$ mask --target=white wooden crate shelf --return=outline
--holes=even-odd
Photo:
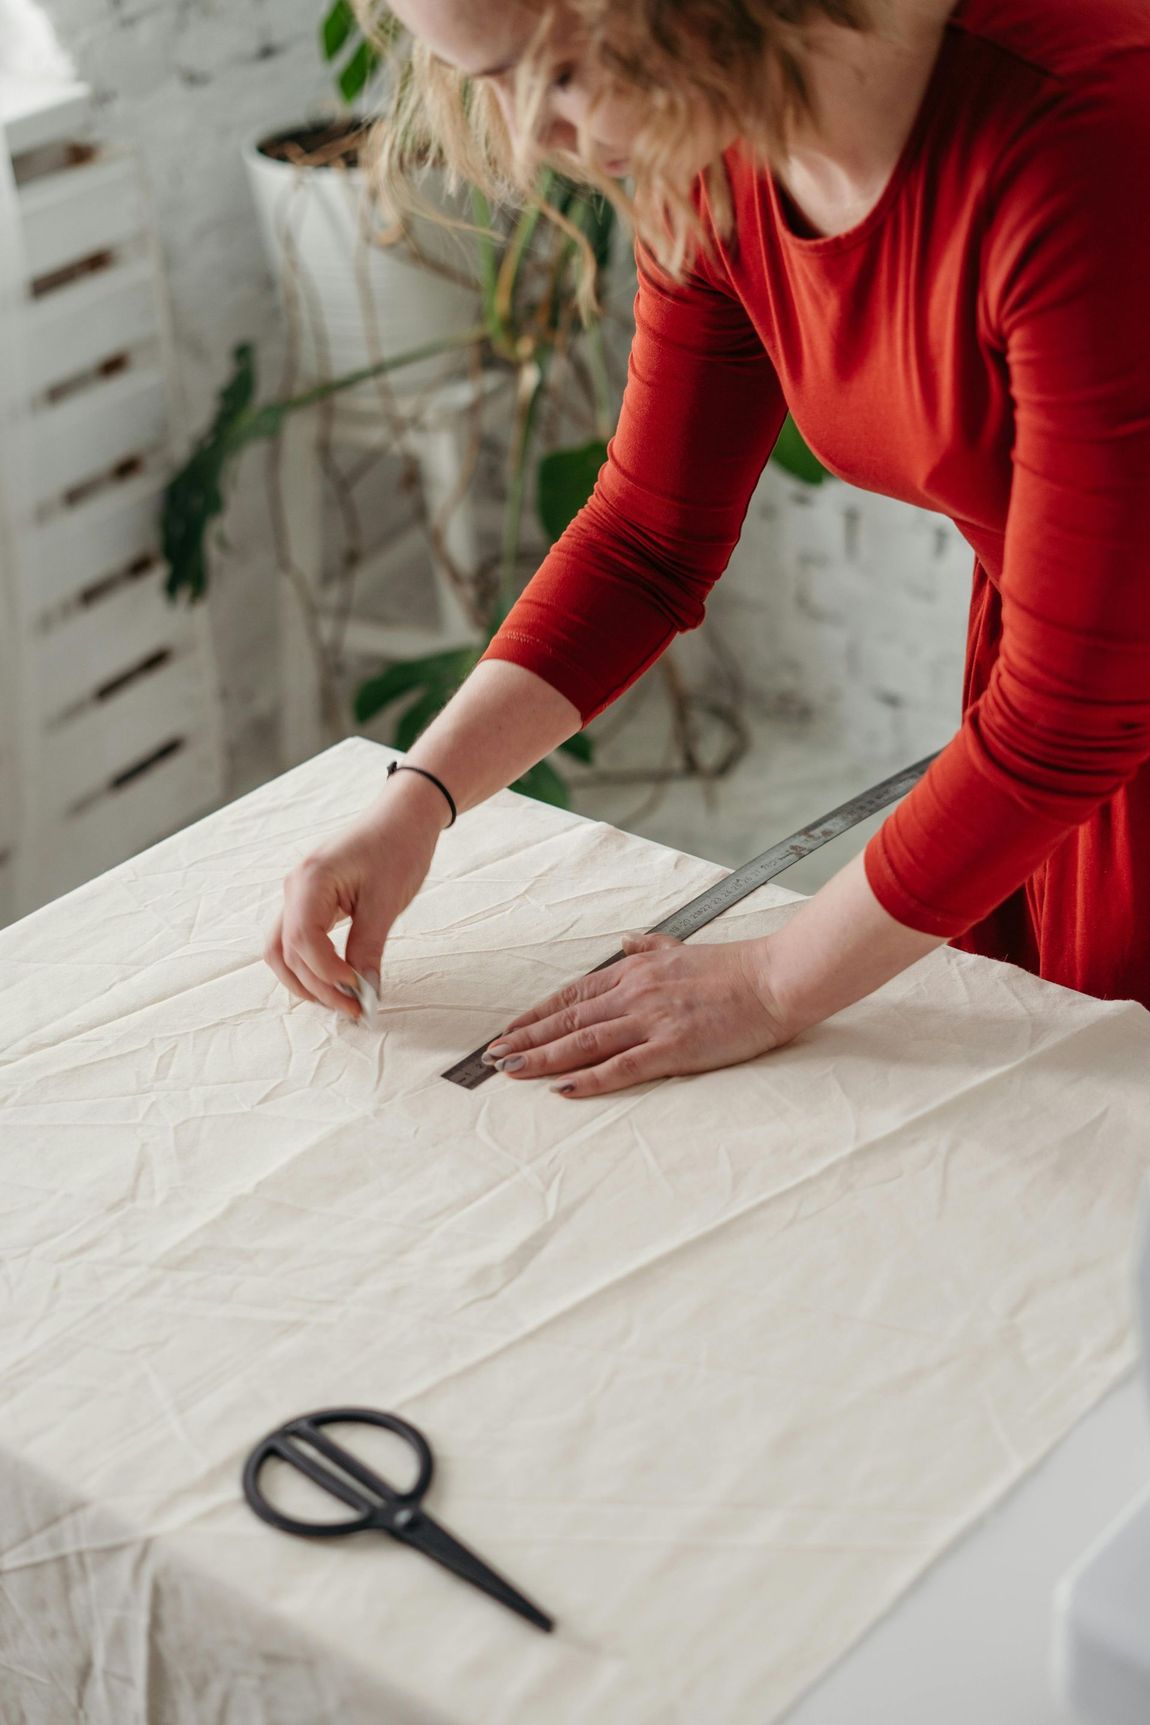
[[[8,146],[0,158],[0,579],[5,663],[0,668],[5,744],[0,757],[0,920],[25,911],[130,855],[219,802],[223,786],[219,709],[205,615],[167,601],[159,522],[162,490],[173,459],[169,349],[144,185],[132,156],[76,140],[80,107],[74,86],[61,93],[54,118],[50,92],[39,107],[9,99],[0,85],[0,116]]]
[[[118,355],[128,353],[158,335],[152,266],[146,257],[126,257],[77,276],[54,291],[35,298],[28,310],[25,381],[31,395],[45,393],[71,379],[83,376]]]
[[[57,511],[34,524],[30,532],[32,552],[25,569],[22,599],[29,616],[40,616],[72,602],[81,594],[142,560],[157,557],[159,540],[159,500],[163,482],[162,472],[154,470],[131,474],[111,482],[75,506]]]
[[[19,195],[26,272],[33,285],[90,257],[101,256],[133,240],[145,230],[147,221],[138,166],[129,157],[81,159],[71,166],[21,185]]]
[[[93,792],[112,788],[122,775],[167,740],[185,740],[195,733],[203,703],[202,681],[194,657],[164,651],[136,667],[130,679],[118,683],[102,697],[99,693],[46,733],[44,749],[47,782],[52,800],[51,816],[64,817],[82,806]],[[145,747],[141,756],[141,738],[161,740]]]
[[[31,419],[29,429],[30,502],[38,508],[77,491],[131,461],[137,461],[168,445],[168,421],[165,379],[159,370],[148,368],[116,376],[49,405]]]

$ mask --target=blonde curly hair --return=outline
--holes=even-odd
[[[730,232],[730,191],[721,159],[684,171],[682,142],[708,123],[717,136],[737,136],[741,147],[763,164],[779,160],[792,121],[817,118],[805,69],[807,28],[820,20],[858,31],[874,28],[873,8],[883,0],[563,0],[541,6],[538,23],[515,75],[515,134],[510,133],[493,90],[450,67],[380,14],[378,0],[355,0],[362,24],[389,57],[399,59],[390,108],[375,131],[369,155],[384,198],[394,209],[412,208],[412,181],[428,166],[446,169],[449,185],[467,182],[499,205],[531,201],[541,165],[550,165],[606,195],[669,274],[678,278],[707,239],[699,194],[704,190],[709,220],[720,236]],[[588,138],[579,138],[579,158],[549,156],[537,143],[546,117],[546,92],[561,66],[574,59],[599,71],[605,90],[637,98],[643,119],[630,154],[631,193],[593,167]],[[562,17],[563,39],[556,47],[556,23]]]

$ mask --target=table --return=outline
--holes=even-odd
[[[787,1725],[854,1725],[874,1719],[889,1725],[968,1725],[977,1720],[1012,1725],[1070,1725],[1070,1716],[1054,1697],[1051,1673],[1054,1629],[1052,1603],[1055,1588],[1097,1535],[1125,1510],[1150,1479],[1150,1438],[1142,1384],[1127,1375],[1000,1504],[949,1550],[838,1665],[786,1715]]]
[[[1090,1001],[1006,967],[944,949],[780,1055],[581,1104],[502,1078],[468,1094],[438,1074],[516,1011],[722,875],[718,867],[505,793],[464,817],[440,845],[431,877],[388,943],[381,1034],[288,1001],[257,956],[287,866],[375,797],[391,753],[356,739],[326,753],[0,935],[1,1173],[6,1279],[0,1450],[6,1510],[0,1553],[0,1714],[35,1725],[303,1721],[753,1722],[815,1707],[868,1651],[946,1565],[880,1624],[886,1610],[1098,1404],[1131,1362],[1125,1263],[1134,1198],[1150,1160],[1144,1125],[1150,1015],[1132,1004]],[[389,1541],[304,1546],[255,1522],[238,1496],[246,1447],[287,1414],[347,1401],[396,1409],[427,1430],[442,1464],[430,1510],[559,1619],[549,1639]],[[766,933],[792,913],[794,896],[771,886],[706,931],[717,940]]]

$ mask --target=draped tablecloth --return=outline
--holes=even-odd
[[[258,956],[288,866],[375,799],[391,752],[357,739],[333,749],[0,934],[0,1221],[4,1286],[0,1371],[0,1715],[7,1725],[408,1725],[646,1725],[766,1725],[1110,1387],[1129,1362],[1128,1261],[1135,1193],[1149,1162],[1150,1014],[1049,986],[1014,968],[944,949],[789,1048],[744,1065],[581,1102],[499,1076],[470,1094],[439,1074],[518,1012],[723,875],[720,867],[504,792],[463,818],[440,842],[430,879],[388,942],[379,1023],[370,1029],[288,998]],[[241,1501],[239,1470],[250,1444],[288,1415],[347,1402],[399,1411],[427,1432],[440,1464],[427,1508],[559,1620],[550,1638],[386,1536],[305,1544],[264,1526]],[[695,938],[727,941],[777,929],[798,901],[769,886]]]

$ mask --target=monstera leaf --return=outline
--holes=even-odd
[[[511,788],[523,794],[556,806],[566,808],[570,806],[570,797],[568,788],[562,777],[546,760],[542,760],[516,781]]]
[[[406,714],[401,729],[408,741],[401,741],[397,730],[396,746],[406,749],[414,739],[409,718],[417,709],[428,710],[420,728],[426,725],[469,675],[479,657],[479,647],[465,647],[394,664],[360,686],[355,699],[355,716],[360,723],[364,723],[402,697],[415,694],[419,697]]]
[[[477,663],[481,650],[480,646],[452,650],[392,665],[360,686],[355,699],[355,717],[363,724],[391,705],[408,697],[414,697],[405,708],[393,734],[393,745],[406,753],[431,722],[446,705]],[[565,780],[544,760],[516,781],[512,788],[537,799],[564,807],[570,806]],[[559,748],[587,765],[594,758],[591,740],[581,731],[565,741]]]
[[[772,458],[776,463],[797,478],[811,485],[821,485],[828,476],[827,471],[806,444],[792,417],[788,414],[785,420],[773,451]]]
[[[583,444],[550,452],[539,464],[537,488],[537,507],[540,520],[552,543],[558,539],[588,499],[607,454],[606,444],[599,438]]]
[[[219,394],[216,417],[197,443],[189,459],[167,487],[163,504],[161,524],[163,551],[169,569],[165,590],[171,599],[183,592],[192,601],[200,599],[207,588],[207,565],[206,536],[209,524],[223,513],[225,502],[223,481],[233,457],[252,436],[252,427],[262,410],[253,415],[252,406],[256,388],[254,351],[249,343],[234,349],[234,373]]]
[[[591,738],[587,736],[585,732],[578,732],[559,745],[560,749],[585,764],[592,764],[594,756],[594,750]]]

